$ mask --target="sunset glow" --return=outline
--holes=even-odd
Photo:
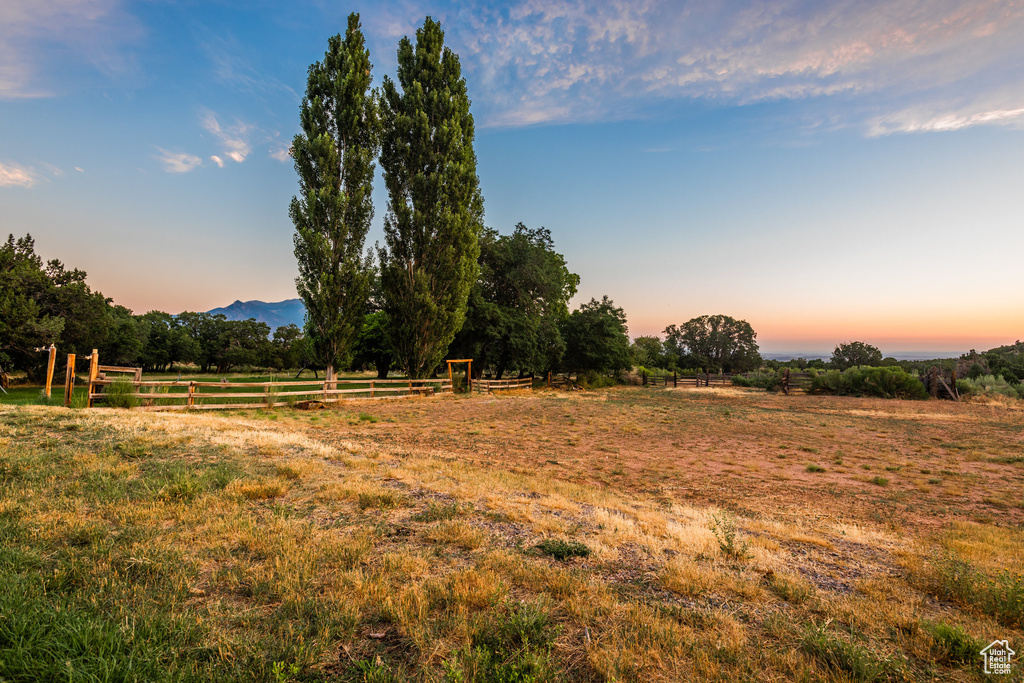
[[[314,3],[185,5],[82,0],[58,3],[13,0],[0,16],[0,232],[35,236],[39,254],[87,271],[91,286],[136,312],[206,310],[238,300],[278,301],[297,296],[288,204],[298,185],[288,152],[308,69],[352,10],[361,11],[377,84],[394,70],[397,41],[433,15],[464,66],[477,127],[476,151],[488,225],[508,233],[517,222],[547,227],[581,283],[576,303],[606,294],[627,311],[631,335],[654,334],[697,315],[721,313],[751,322],[764,352],[828,352],[842,340],[866,340],[888,353],[980,350],[1024,338],[1024,211],[1020,200],[1024,177],[1024,5],[976,0],[712,4],[696,2],[381,2],[358,7]],[[380,239],[387,198],[378,174],[375,223],[366,246]]]

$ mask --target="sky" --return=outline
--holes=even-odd
[[[360,11],[376,84],[395,71],[397,43],[431,16],[440,22],[466,78],[476,125],[476,151],[487,225],[509,233],[517,222],[546,227],[582,284],[574,304],[607,294],[627,313],[631,335],[654,334],[699,315],[720,313],[751,322],[764,353],[828,353],[839,341],[866,340],[886,353],[983,350],[1024,336],[1024,0],[671,0],[379,1],[361,6],[327,1],[4,0],[0,5],[0,234],[34,235],[38,254],[87,271],[92,287],[137,312],[205,310],[239,300],[279,301],[297,296],[288,205],[298,183],[289,155],[309,65],[322,58],[329,36],[344,31],[349,12]],[[377,174],[375,222],[366,247],[381,239],[387,197]]]

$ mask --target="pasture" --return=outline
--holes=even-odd
[[[526,681],[791,680],[817,681],[980,680],[980,649],[997,638],[1024,645],[1024,412],[1018,406],[775,395],[733,388],[618,388],[589,392],[544,391],[343,403],[324,411],[260,410],[196,414],[0,406],[0,680]]]

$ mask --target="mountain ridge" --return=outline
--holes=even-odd
[[[265,302],[257,300],[246,301],[236,300],[228,306],[211,309],[206,313],[215,314],[223,314],[229,320],[246,320],[251,318],[269,325],[273,330],[290,324],[294,324],[301,328],[304,322],[305,309],[301,299],[295,298],[276,302]]]

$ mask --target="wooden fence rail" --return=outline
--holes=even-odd
[[[325,403],[362,398],[390,399],[452,391],[451,381],[445,379],[389,380],[335,379],[313,382],[292,381],[286,382],[252,382],[154,381],[131,381],[134,397],[143,403],[142,408],[150,410],[198,409],[231,409],[253,407],[278,407],[290,405],[298,398]],[[89,382],[88,397],[91,405],[98,401],[105,402],[108,397],[104,389],[118,380],[97,377]],[[281,387],[295,390],[280,391]],[[251,391],[236,391],[247,388]],[[207,403],[214,400],[222,402]]]
[[[732,375],[728,373],[718,374],[703,373],[693,374],[652,375],[643,372],[640,383],[644,386],[670,386],[674,387],[683,386],[728,386],[732,384]]]
[[[533,379],[529,377],[524,378],[508,379],[495,380],[489,379],[477,379],[473,380],[473,389],[481,393],[488,393],[492,391],[503,390],[528,389],[532,389]]]

